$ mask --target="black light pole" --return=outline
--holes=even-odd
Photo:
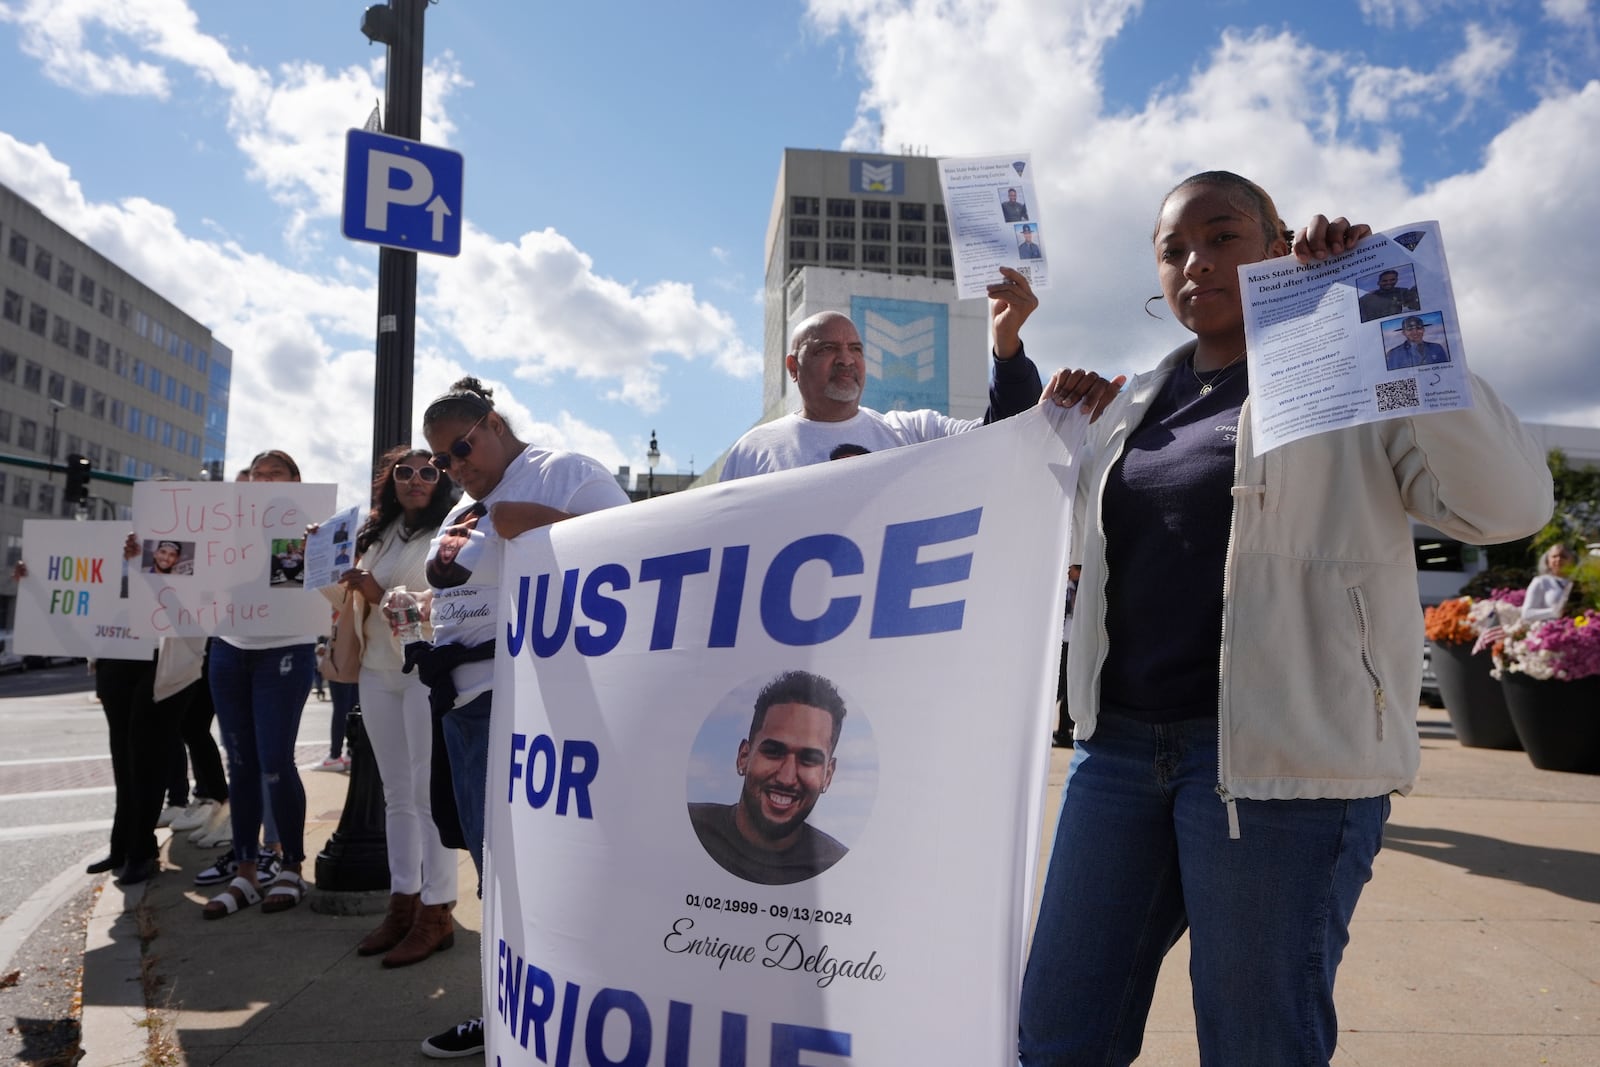
[[[653,497],[653,477],[654,471],[660,460],[660,453],[655,431],[652,431],[647,454],[647,499]]]
[[[328,912],[365,912],[369,897],[338,894],[372,894],[389,889],[382,780],[365,733],[358,703],[347,718],[346,733],[351,755],[349,785],[339,825],[314,863],[318,893],[311,903]],[[415,252],[380,247],[372,450],[374,470],[387,449],[412,440],[412,408],[417,266]],[[384,133],[419,142],[422,106],[424,15],[429,0],[391,0],[365,10],[360,28],[369,41],[387,45]]]
[[[379,271],[373,447],[373,466],[390,447],[412,441],[412,404],[417,262],[416,253],[382,246],[379,253]],[[365,10],[360,28],[370,41],[387,45],[384,133],[416,141],[421,139],[424,15],[429,0],[394,0]]]

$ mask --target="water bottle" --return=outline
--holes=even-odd
[[[381,607],[391,626],[392,631],[402,646],[423,640],[421,607],[417,596],[401,585],[389,590],[383,599]]]

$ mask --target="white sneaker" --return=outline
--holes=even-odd
[[[189,839],[191,843],[203,847],[212,847],[216,844],[224,843],[231,840],[231,817],[229,805],[225,802],[216,803],[209,815],[207,822],[192,833]]]
[[[348,770],[348,760],[341,756],[331,756],[313,765],[311,769],[317,771],[326,771],[335,772]]]
[[[201,848],[212,848],[231,843],[232,839],[231,816],[224,816],[220,823],[213,828],[209,827],[201,829],[207,833],[194,843]]]
[[[188,832],[201,828],[209,821],[213,808],[217,806],[217,802],[206,798],[197,798],[167,824],[176,833]]]
[[[173,820],[185,813],[186,808],[173,805],[169,805],[163,809],[158,818],[157,827],[166,827],[170,826]]]

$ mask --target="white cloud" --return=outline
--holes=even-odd
[[[1459,52],[1440,63],[1434,71],[1423,73],[1406,67],[1394,68],[1357,64],[1350,71],[1351,86],[1347,106],[1352,117],[1365,122],[1382,123],[1395,116],[1415,117],[1455,97],[1461,98],[1461,115],[1467,114],[1474,103],[1493,94],[1501,76],[1507,71],[1516,55],[1517,43],[1510,31],[1491,31],[1471,22],[1464,29],[1464,44]]]
[[[1427,20],[1435,10],[1445,5],[1437,0],[1431,3],[1426,0],[1359,0],[1359,7],[1365,19],[1381,27],[1390,28],[1397,25],[1416,26]]]
[[[341,207],[345,130],[362,123],[381,91],[382,61],[330,71],[311,63],[291,63],[270,72],[237,59],[223,42],[202,32],[196,14],[182,0],[30,0],[0,8],[0,18],[19,25],[24,46],[52,79],[86,93],[137,92],[164,98],[187,76],[221,89],[229,132],[247,163],[248,172],[286,212],[285,235],[306,269],[285,266],[224,239],[199,240],[182,232],[172,212],[150,202],[88,205],[65,167],[39,148],[26,195],[212,329],[236,354],[230,441],[246,454],[285,430],[285,412],[331,467],[364,470],[370,427],[354,432],[343,412],[370,410],[370,362],[354,358],[349,347],[372,334],[373,280],[370,268],[320,247]],[[589,258],[554,231],[528,234],[512,244],[468,228],[461,259],[441,262],[424,257],[419,288],[418,346],[432,344],[442,361],[471,359],[503,364],[513,381],[543,383],[560,374],[594,381],[604,397],[649,411],[661,407],[663,364],[669,359],[703,360],[720,373],[749,378],[759,369],[759,356],[742,344],[732,318],[675,281],[636,285],[597,275]],[[446,144],[455,128],[448,109],[455,94],[470,84],[449,54],[432,60],[425,72],[423,139]],[[560,412],[537,424],[555,446],[589,445],[597,457],[622,454],[610,438]]]
[[[144,23],[132,5],[97,4],[90,0],[28,0],[24,3],[0,6],[0,20],[15,23],[22,27],[21,45],[25,53],[40,61],[45,76],[67,88],[90,94],[145,95],[165,99],[171,90],[165,73],[158,65],[114,51],[92,52],[85,43],[85,30],[96,21],[123,35],[140,34]]]
[[[1543,0],[1543,12],[1545,17],[1551,21],[1570,28],[1583,28],[1592,26],[1593,22],[1588,0]]]
[[[814,25],[828,33],[848,28],[857,39],[856,59],[866,77],[856,119],[843,147],[870,150],[907,144],[927,145],[937,155],[969,154],[1022,146],[1011,134],[1024,128],[1068,128],[1099,112],[1100,92],[1097,75],[1099,52],[1140,4],[1135,0],[1031,0],[996,5],[935,0],[816,0],[808,6]],[[900,92],[900,86],[916,84],[917,93]]]
[[[1413,189],[1404,177],[1399,139],[1380,130],[1377,140],[1344,128],[1340,117],[1352,113],[1375,123],[1385,114],[1371,101],[1386,77],[1399,96],[1460,101],[1490,86],[1512,60],[1514,45],[1472,25],[1464,29],[1462,51],[1433,72],[1375,71],[1338,52],[1320,51],[1293,32],[1227,32],[1184,80],[1158,88],[1140,110],[1108,116],[1096,101],[1103,26],[1071,26],[1078,10],[1044,1],[1004,6],[1008,18],[1039,21],[1027,61],[1006,68],[1004,81],[992,77],[1009,46],[984,20],[1000,11],[982,0],[946,0],[935,8],[919,0],[814,0],[809,10],[822,30],[846,28],[860,39],[857,55],[866,84],[850,141],[875,115],[884,117],[888,143],[929,143],[937,155],[1033,146],[1054,283],[1025,331],[1030,351],[1047,371],[1066,364],[1114,372],[1146,369],[1186,336],[1179,327],[1141,314],[1144,298],[1157,292],[1149,235],[1160,197],[1176,180],[1203,169],[1232,169],[1262,182],[1292,225],[1316,212],[1343,213],[1384,228],[1423,218],[1439,218],[1450,246],[1458,303],[1471,362],[1529,418],[1600,421],[1600,375],[1594,374],[1600,307],[1588,297],[1587,243],[1569,238],[1575,225],[1600,213],[1599,82],[1546,99],[1510,124],[1490,145],[1482,167],[1426,189]],[[1406,20],[1437,11],[1420,3],[1365,4],[1368,18]],[[1022,104],[1013,108],[992,108],[993,95],[972,89],[992,82]],[[1103,18],[1113,25],[1130,10],[1120,5]]]
[[[332,72],[312,63],[290,63],[273,73],[235,58],[224,42],[201,31],[198,17],[185,0],[28,0],[0,10],[0,17],[21,26],[24,51],[40,60],[47,77],[79,92],[139,94],[168,98],[175,79],[188,74],[222,91],[228,107],[228,127],[237,147],[250,161],[250,174],[292,211],[288,228],[291,238],[300,237],[309,221],[338,215],[342,185],[345,130],[363,124],[376,98],[381,98],[382,59]],[[423,137],[433,143],[447,143],[454,127],[446,111],[453,93],[468,83],[450,54],[429,62],[424,74]]]
[[[1441,218],[1451,251],[1456,299],[1472,366],[1487,375],[1517,410],[1561,422],[1600,425],[1600,306],[1589,295],[1593,248],[1579,237],[1583,221],[1600,214],[1600,146],[1592,132],[1600,127],[1600,82],[1592,82],[1579,92],[1548,100],[1501,132],[1488,147],[1482,168],[1444,181],[1416,197],[1414,215]]]
[[[717,370],[740,377],[751,377],[759,370],[759,356],[741,342],[731,316],[696,298],[690,286],[669,282],[640,287],[595,274],[591,259],[554,230],[530,232],[514,244],[495,241],[467,225],[460,260],[425,264],[435,287],[428,304],[439,327],[453,334],[477,358],[515,363],[517,377],[540,382],[557,373],[617,384],[608,395],[650,412],[660,407],[660,359],[668,354],[709,361]]]

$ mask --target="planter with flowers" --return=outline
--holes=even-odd
[[[1600,774],[1600,610],[1589,608],[1573,616],[1507,626],[1494,651],[1495,673],[1501,682],[1512,722],[1534,765],[1540,769]]]
[[[1507,709],[1501,686],[1492,676],[1493,660],[1487,651],[1472,653],[1483,624],[1487,601],[1464,596],[1445,601],[1424,611],[1426,636],[1431,646],[1431,661],[1445,708],[1458,740],[1463,746],[1513,750],[1521,747]]]

